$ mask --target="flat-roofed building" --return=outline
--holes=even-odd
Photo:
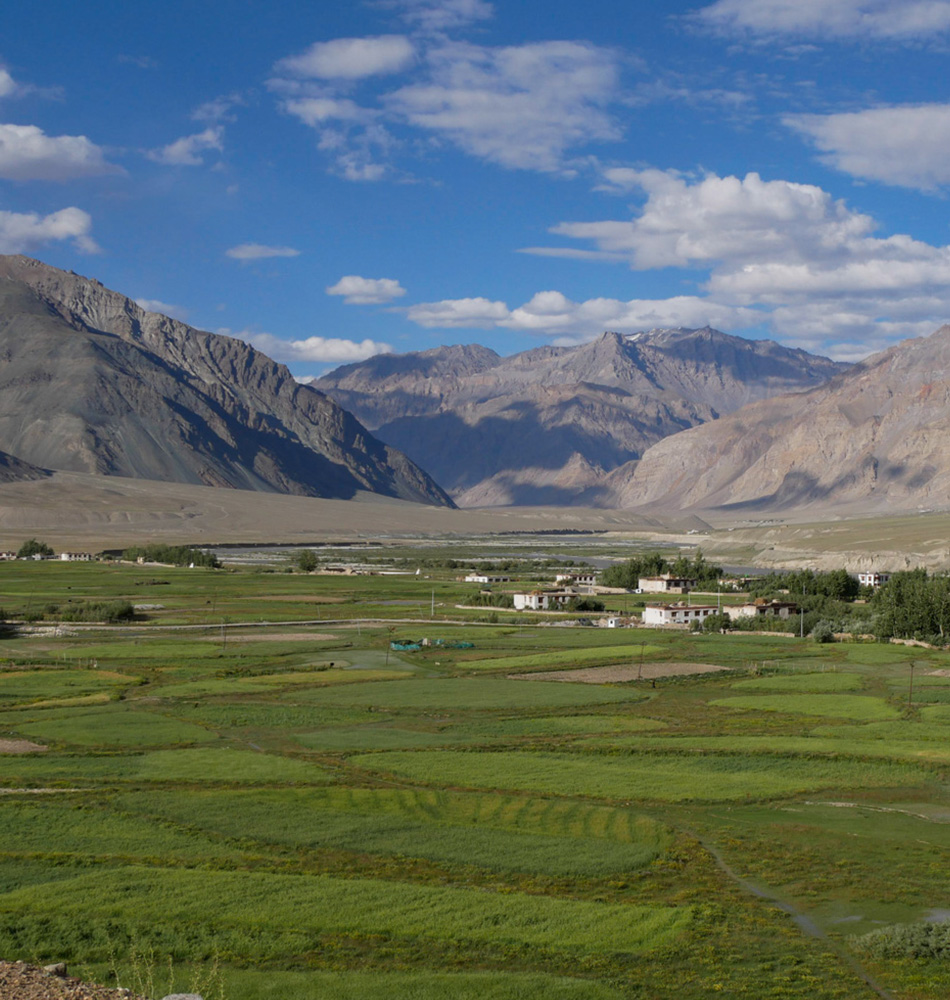
[[[649,605],[644,609],[643,618],[644,625],[662,626],[679,625],[689,625],[696,620],[701,622],[711,615],[718,613],[718,608],[714,605],[658,604],[660,605]]]

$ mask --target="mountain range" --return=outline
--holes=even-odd
[[[848,366],[768,341],[752,341],[706,329],[661,329],[627,336],[611,332],[578,347],[543,347],[506,357],[478,345],[446,347],[402,355],[382,355],[334,370],[314,383],[381,437],[427,469],[461,506],[532,504],[614,506],[617,493],[611,474],[634,463],[658,441],[732,412],[753,401],[817,385],[846,370]]]
[[[749,341],[707,328],[608,334],[576,347],[542,347],[505,358],[478,345],[443,347],[412,354],[379,356],[332,371],[313,386],[297,383],[289,370],[237,339],[205,332],[151,311],[90,279],[20,256],[0,257],[0,484],[49,476],[49,470],[340,499],[370,494],[441,506],[580,505],[631,509],[779,512],[805,508],[903,511],[946,506],[950,485],[950,325],[849,366],[765,341]]]
[[[0,477],[17,478],[58,470],[322,497],[349,498],[364,492],[450,507],[453,502],[429,476],[397,450],[379,441],[355,418],[319,391],[296,382],[289,370],[239,340],[194,329],[171,318],[151,312],[97,282],[23,256],[0,257],[0,450],[9,456],[0,462]]]

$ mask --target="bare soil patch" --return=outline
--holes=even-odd
[[[535,672],[508,675],[513,679],[540,680],[587,683],[592,684],[619,683],[637,680],[639,678],[648,680],[676,676],[687,676],[724,671],[730,668],[718,665],[683,662],[645,662],[642,667],[638,664],[603,666],[568,670]]]
[[[330,634],[289,632],[285,633],[269,633],[238,635],[228,634],[228,642],[238,643],[247,642],[305,641],[315,642],[337,640],[338,636]],[[220,636],[203,636],[201,640],[211,642],[221,642]]]
[[[19,754],[36,753],[45,751],[49,748],[44,745],[40,745],[23,739],[0,739],[0,754]]]

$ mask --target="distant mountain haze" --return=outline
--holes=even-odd
[[[377,440],[354,417],[316,389],[296,383],[289,370],[239,340],[201,331],[145,309],[94,281],[22,256],[0,257],[0,449],[25,464],[16,467],[24,474],[49,469],[321,497],[350,498],[364,491],[429,504],[452,505],[452,501],[429,476],[397,450]]]
[[[314,383],[381,437],[425,467],[462,506],[529,504],[613,506],[617,497],[611,474],[622,469],[624,483],[631,466],[656,442],[770,396],[816,386],[849,367],[768,341],[751,341],[708,328],[657,330],[627,336],[611,332],[578,347],[542,347],[506,358],[478,345],[442,347],[419,353],[380,356],[336,369]]]

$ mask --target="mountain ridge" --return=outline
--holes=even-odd
[[[505,358],[478,346],[438,348],[343,366],[314,382],[377,433],[430,470],[460,505],[551,504],[611,505],[613,492],[609,477],[664,437],[717,418],[746,403],[791,389],[806,389],[849,367],[768,341],[748,341],[706,327],[647,331],[629,336],[610,331],[579,347],[543,346]]]
[[[451,505],[452,501],[426,473],[395,449],[378,441],[352,416],[319,391],[296,382],[288,369],[239,340],[195,329],[169,317],[146,310],[98,282],[20,255],[0,257],[0,449],[36,467],[316,496],[350,496],[366,491],[428,503]]]

